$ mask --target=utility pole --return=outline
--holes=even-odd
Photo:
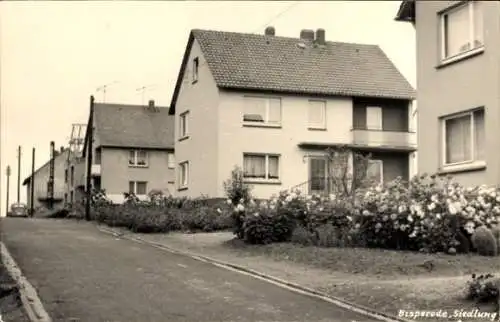
[[[55,142],[51,140],[50,145],[50,154],[49,169],[48,190],[47,188],[48,207],[49,209],[53,209],[54,194],[54,178],[55,156]]]
[[[18,170],[17,187],[17,203],[20,203],[20,182],[21,174],[20,176],[21,168],[21,146],[19,146],[18,149]]]
[[[92,160],[93,152],[93,133],[94,103],[94,98],[93,94],[90,98],[90,112],[88,128],[89,134],[88,138],[87,161],[87,166],[86,187],[87,191],[86,192],[85,219],[90,222],[90,209],[92,193],[91,194],[92,189],[91,184],[91,171],[93,159]]]
[[[9,211],[9,197],[10,181],[11,169],[9,165],[8,165],[6,169],[7,184],[6,193],[6,216]]]
[[[35,149],[33,146],[32,153],[32,165],[31,174],[30,197],[30,216],[33,217],[34,213],[34,194],[35,174]]]

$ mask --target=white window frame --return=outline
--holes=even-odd
[[[167,163],[168,169],[175,169],[175,154],[172,152],[168,152],[167,155]]]
[[[377,164],[379,166],[380,170],[380,176],[379,180],[380,184],[383,184],[384,182],[383,170],[384,170],[383,162],[382,160],[374,159],[370,159],[369,161],[368,159],[368,164]]]
[[[194,59],[193,57],[192,68],[192,83],[194,83],[198,81],[199,77],[199,59],[200,58],[196,57]]]
[[[261,96],[249,95],[245,95],[242,100],[251,99],[264,99],[266,103],[266,108],[264,116],[264,121],[260,122],[245,120],[245,112],[243,106],[242,120],[244,125],[251,126],[280,127],[282,123],[283,116],[282,99],[281,97],[269,96]],[[280,118],[279,122],[273,123],[269,122],[270,106],[271,100],[278,100],[280,104]]]
[[[139,149],[130,149],[128,153],[128,160],[127,160],[129,167],[138,167],[145,168],[149,166],[149,155],[148,151]],[[145,164],[143,165],[138,164],[138,156],[139,152],[141,152],[145,153]],[[130,164],[130,153],[134,152],[134,163],[132,164]]]
[[[366,109],[366,126],[367,130],[372,130],[379,131],[383,130],[383,112],[382,107],[378,106],[367,106]],[[375,116],[379,119],[376,120],[378,124],[374,125],[370,123],[370,115]]]
[[[183,139],[189,137],[189,111],[185,111],[179,115],[179,139]]]
[[[244,172],[244,168],[245,156],[258,157],[265,157],[265,178],[259,178],[247,177],[243,174],[244,181],[249,182],[280,182],[282,177],[281,168],[281,155],[274,153],[258,153],[244,152],[242,162],[243,160],[243,164],[242,168]],[[269,157],[276,157],[278,160],[278,178],[269,178]]]
[[[147,188],[148,182],[146,181],[132,181],[133,180],[129,181],[129,189],[131,181],[133,183],[133,193],[137,196],[143,196],[147,195]],[[138,194],[137,191],[138,183],[145,183],[145,193],[143,194]],[[130,190],[129,191],[130,193]]]
[[[184,189],[188,187],[189,183],[189,171],[190,166],[189,161],[184,161],[179,163],[179,189]],[[183,172],[184,174],[185,179],[183,182]]]
[[[440,26],[440,43],[441,47],[440,58],[442,63],[450,62],[456,60],[484,51],[484,19],[483,22],[483,44],[474,48],[474,36],[475,32],[474,27],[474,9],[475,1],[465,1],[458,5],[446,10],[439,14]],[[469,27],[469,42],[473,47],[467,50],[461,52],[452,56],[446,56],[446,39],[447,37],[445,25],[445,16],[449,15],[458,10],[466,7],[468,8],[469,21],[468,19]]]
[[[475,119],[475,113],[481,111],[484,113],[484,109],[480,108],[444,117],[440,119],[441,125],[441,164],[443,168],[448,168],[459,167],[465,165],[472,165],[472,166],[485,164],[485,160],[481,160],[475,159],[476,142]],[[471,120],[470,132],[471,144],[471,154],[470,159],[462,161],[451,163],[447,163],[446,156],[446,134],[447,136],[446,127],[446,121],[458,118],[464,117],[465,116],[469,116]]]
[[[309,100],[308,103],[309,103],[308,108],[308,129],[314,129],[325,130],[326,128],[326,120],[327,106],[327,102],[324,100]],[[317,106],[310,103],[322,103],[321,113],[322,115],[322,119],[323,120],[318,123],[312,123],[310,118],[311,114],[310,115],[312,106]]]

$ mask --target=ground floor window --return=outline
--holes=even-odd
[[[147,193],[147,182],[141,181],[129,181],[129,193],[137,195],[146,195]]]
[[[276,180],[280,178],[280,170],[279,172],[280,160],[279,155],[269,154],[262,154],[244,153],[243,158],[243,164],[244,178],[249,179],[257,179],[272,180]]]
[[[188,186],[189,176],[189,162],[186,161],[179,164],[179,186],[180,188],[184,188]]]

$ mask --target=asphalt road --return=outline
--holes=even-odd
[[[100,232],[90,223],[61,220],[41,219],[3,218],[1,223],[2,239],[25,275],[36,289],[47,311],[54,321],[124,322],[129,321],[187,321],[191,322],[254,321],[348,322],[375,321],[372,319],[319,300],[295,293],[257,279],[221,268],[180,255],[173,254],[145,245],[107,235]]]

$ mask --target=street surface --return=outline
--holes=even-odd
[[[202,322],[244,321],[307,322],[365,322],[374,320],[317,299],[298,294],[254,278],[221,268],[183,256],[169,253],[150,246],[116,238],[98,231],[92,223],[63,220],[11,218],[1,218],[2,239],[26,277],[36,289],[47,311],[54,321],[124,322],[171,321]]]

